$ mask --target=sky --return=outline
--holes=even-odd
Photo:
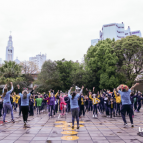
[[[130,26],[131,31],[140,30],[143,35],[143,16],[142,18],[143,10],[143,0],[79,0],[0,0],[0,58],[5,59],[7,42],[11,31],[12,31],[12,36],[14,51],[14,60],[17,56],[20,61],[29,60],[29,57],[33,57],[39,54],[47,54],[47,59],[56,60],[60,60],[64,58],[67,60],[77,61],[82,62],[83,58],[91,44],[91,39],[99,39],[99,32],[104,24],[115,23],[120,23],[124,22],[126,30]]]

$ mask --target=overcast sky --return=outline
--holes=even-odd
[[[119,23],[124,22],[126,30],[129,25],[132,31],[137,30],[141,30],[143,36],[143,0],[79,0],[0,0],[0,57],[5,61],[6,48],[10,31],[12,31],[13,44],[14,48],[14,60],[17,56],[20,61],[29,60],[29,57],[33,57],[41,52],[41,54],[47,54],[47,59],[56,60],[61,60],[63,57],[67,60],[71,60],[75,61],[77,60],[81,61],[86,53],[88,48],[91,44],[91,39],[95,39],[99,38],[99,32],[104,24],[115,23]]]

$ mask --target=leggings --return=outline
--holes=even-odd
[[[29,109],[29,106],[21,106],[21,110],[23,115],[23,121],[26,122],[27,122]]]
[[[74,121],[76,117],[77,125],[78,127],[79,125],[79,109],[78,108],[74,108],[70,110],[72,111],[72,126],[74,126]]]

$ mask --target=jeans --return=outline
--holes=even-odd
[[[112,107],[109,108],[110,115],[111,119],[113,114],[115,117],[115,108],[110,108]]]
[[[30,116],[33,116],[34,114],[34,109],[33,105],[30,105]]]
[[[105,106],[106,116],[109,116],[109,110],[107,105],[105,103]]]
[[[120,111],[121,113],[120,108],[120,103],[117,103],[116,106],[116,116],[118,111],[119,113],[120,116]]]
[[[95,111],[97,115],[97,104],[94,104],[93,107],[93,115],[95,115]]]
[[[134,110],[137,110],[137,100],[134,104]]]
[[[14,111],[16,111],[16,103],[15,102],[13,103],[14,107]]]
[[[83,116],[85,116],[85,112],[84,105],[80,105],[80,116],[81,116],[83,112]]]
[[[50,112],[49,116],[52,116],[52,110],[54,110],[54,116],[55,114],[55,105],[50,105]]]
[[[21,110],[23,115],[23,121],[26,122],[27,122],[29,109],[29,106],[21,106]]]
[[[133,113],[132,109],[132,105],[122,105],[121,110],[121,112],[122,118],[125,124],[127,123],[126,120],[125,115],[127,111],[129,114],[129,116],[131,124],[133,124],[133,118],[132,117]]]
[[[6,102],[8,103],[4,103],[3,106],[4,110],[3,121],[5,121],[6,114],[8,109],[10,110],[11,114],[12,121],[14,119],[13,116],[13,111],[12,106],[10,102]]]
[[[37,113],[38,115],[38,110],[40,115],[41,106],[37,106]]]
[[[79,125],[79,108],[73,108],[72,110],[71,108],[72,114],[72,126],[74,126],[74,121],[76,117],[77,125],[78,127]]]
[[[137,111],[139,111],[141,107],[141,102],[138,102],[138,106]]]
[[[88,103],[89,110],[87,111],[90,111],[90,107],[92,112],[92,100],[89,100]]]
[[[1,104],[0,107],[0,118],[2,115],[2,109],[3,109]]]

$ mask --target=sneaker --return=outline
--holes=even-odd
[[[77,129],[79,129],[79,126],[77,126]]]
[[[124,128],[128,127],[127,123],[125,123],[124,126]]]
[[[14,123],[16,122],[12,119],[11,121]]]
[[[93,119],[95,117],[93,113]]]
[[[97,118],[97,115],[94,116]]]
[[[131,127],[134,127],[134,124],[131,124]]]
[[[72,126],[72,129],[74,129],[74,126]]]

